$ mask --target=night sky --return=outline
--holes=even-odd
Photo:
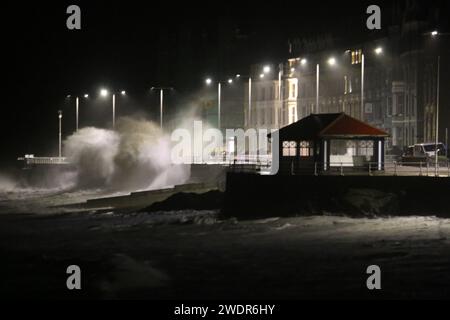
[[[225,77],[230,74],[248,72],[250,64],[261,62],[278,62],[288,57],[288,39],[331,33],[335,37],[351,42],[367,36],[365,9],[374,2],[383,8],[383,25],[391,23],[391,1],[355,1],[330,1],[313,2],[299,1],[282,2],[242,1],[177,2],[131,1],[54,1],[12,2],[2,5],[2,42],[4,78],[6,83],[1,101],[1,165],[13,163],[15,158],[26,153],[45,155],[55,148],[57,141],[57,110],[62,109],[66,112],[68,121],[73,117],[73,105],[65,97],[69,94],[89,93],[94,97],[101,86],[128,91],[129,100],[122,105],[129,106],[128,113],[145,110],[150,117],[158,115],[152,109],[157,109],[157,98],[149,93],[149,87],[158,85],[175,86],[179,95],[192,93],[201,86],[206,75]],[[66,7],[71,4],[80,5],[82,12],[82,31],[71,31],[66,28]],[[80,123],[84,125],[106,125],[104,117],[109,116],[107,102],[89,102],[89,107],[98,106],[96,111],[83,111],[93,122]],[[73,131],[72,124],[66,123],[65,135]]]

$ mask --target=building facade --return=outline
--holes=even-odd
[[[450,93],[448,89],[450,82],[450,38],[448,33],[432,34],[433,29],[427,22],[404,19],[401,26],[392,27],[385,37],[358,44],[317,52],[304,52],[290,58],[281,65],[270,66],[270,72],[262,74],[263,64],[252,67],[252,88],[246,87],[245,114],[247,127],[257,128],[278,129],[289,125],[312,114],[335,113],[342,112],[387,132],[389,137],[386,141],[386,151],[399,154],[406,147],[417,143],[434,142],[436,138],[436,125],[438,114],[438,59],[440,59],[439,70],[439,140],[448,145],[448,129],[450,125]]]

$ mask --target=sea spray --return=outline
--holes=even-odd
[[[144,190],[161,188],[186,182],[191,174],[188,166],[173,165],[170,158],[171,150],[171,142],[169,136],[164,135],[158,126],[153,123],[140,119],[134,119],[129,117],[119,118],[115,131],[95,128],[91,127],[82,129],[67,138],[64,144],[65,155],[73,162],[77,169],[77,186],[82,187],[104,187],[119,190]]]

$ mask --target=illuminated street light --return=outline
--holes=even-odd
[[[316,111],[318,115],[320,112],[320,69],[320,65],[318,62],[316,65]],[[330,66],[335,66],[336,64],[336,60],[334,57],[330,57],[327,62]],[[300,62],[302,63],[304,59]],[[305,63],[306,65],[306,61],[305,59]]]
[[[79,112],[80,100],[80,96],[77,95],[73,97],[75,97],[75,101],[76,123],[76,133],[79,129]],[[88,94],[84,94],[82,97],[86,99],[90,97],[89,96]],[[72,95],[67,95],[67,98],[70,99],[72,98]]]
[[[431,34],[433,37],[438,35],[440,33],[436,30],[435,30],[431,32]]]
[[[377,55],[379,55],[383,53],[383,48],[379,47],[374,50]]]
[[[259,78],[260,77],[262,79],[266,76],[264,74],[260,74]]]
[[[174,88],[172,87],[152,87],[151,90],[159,90],[160,94],[160,127],[162,131],[163,129],[163,119],[164,101],[164,91],[167,90],[174,90]]]
[[[265,66],[263,69],[264,74],[270,73],[271,71],[271,70],[270,66]]]
[[[59,158],[63,157],[62,156],[62,120],[63,114],[61,110],[58,111],[59,129]]]
[[[107,97],[109,93],[108,90],[104,89],[101,89],[100,91],[100,95],[103,97]]]
[[[221,99],[222,85],[220,81],[217,83],[218,87],[217,88],[218,92],[217,97],[218,95],[218,128],[220,131],[221,125]],[[210,86],[213,82],[211,78],[207,78],[205,82],[206,84],[206,85]],[[228,80],[228,83],[230,83],[229,81],[232,79]]]
[[[302,58],[300,62],[301,64],[303,66],[307,64],[307,59],[303,58],[303,60]]]
[[[116,93],[113,93],[112,96],[112,125],[114,129],[115,127],[116,109]],[[101,97],[107,97],[109,94],[108,90],[106,89],[101,89],[100,92]],[[126,92],[122,90],[120,93],[121,95],[125,95],[126,93]]]
[[[252,77],[250,76],[242,76],[241,74],[237,74],[235,78],[239,79],[242,77],[248,78],[248,110],[247,125],[250,126],[251,119],[252,105]]]
[[[295,72],[295,68],[291,68],[291,73],[294,73]]]
[[[232,84],[233,82],[232,78],[231,80],[230,78],[228,81],[228,84]]]

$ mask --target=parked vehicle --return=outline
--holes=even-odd
[[[416,144],[407,148],[407,150],[403,153],[402,158],[402,163],[430,163],[435,160],[436,152],[436,143],[423,143],[421,144]],[[439,161],[443,161],[447,160],[448,153],[444,144],[439,142],[437,145],[437,149]]]

